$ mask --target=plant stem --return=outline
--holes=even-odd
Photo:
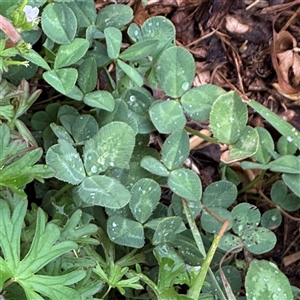
[[[132,273],[137,276],[153,290],[157,298],[159,299],[159,297],[160,293],[158,288],[156,284],[150,279],[145,275],[143,273],[139,273],[132,271],[129,272]]]
[[[261,180],[265,174],[266,170],[264,170],[258,175],[260,176],[258,176],[252,181],[238,192],[238,194],[241,194],[255,186],[255,184]]]
[[[10,279],[4,283],[2,291],[3,290],[4,292],[5,288],[6,288],[11,284],[16,281],[14,280],[16,279],[12,278]]]
[[[263,189],[264,189],[269,185],[276,181],[280,176],[281,174],[279,173],[277,173],[275,174],[266,181],[263,183],[262,188]]]
[[[206,253],[202,239],[196,224],[192,216],[191,210],[190,209],[188,205],[188,203],[186,199],[182,199],[184,210],[185,213],[191,230],[195,241],[200,252],[204,258],[206,257]]]
[[[207,136],[203,134],[198,131],[191,128],[187,126],[185,126],[184,129],[188,132],[201,138],[213,144],[219,144],[219,143],[218,139]]]
[[[193,285],[189,290],[187,295],[193,299],[198,299],[200,293],[206,276],[209,269],[209,266],[218,247],[218,245],[225,231],[229,224],[229,220],[226,220],[222,226],[221,229],[218,234],[214,239],[205,259],[198,275],[197,276],[195,281]],[[222,297],[220,298],[226,300],[225,296],[223,294],[224,298]]]
[[[54,201],[58,199],[60,195],[61,195],[66,191],[74,185],[69,184],[65,184],[64,186],[51,197],[51,200]],[[47,201],[43,207],[44,211],[51,203],[50,201]]]
[[[190,208],[189,208],[187,200],[182,198],[182,201],[185,213],[190,227],[195,241],[200,252],[203,256],[205,260],[197,277],[196,281],[191,289],[194,288],[193,295],[196,297],[192,299],[198,299],[198,297],[201,291],[204,280],[206,276],[207,271],[207,269],[205,273],[206,274],[200,275],[205,277],[203,277],[203,281],[201,287],[198,282],[201,271],[202,272],[205,262],[208,258],[208,255],[206,255],[206,251],[200,234],[196,224],[193,218],[192,219],[192,214]],[[215,253],[213,253],[211,258],[208,263],[208,271],[214,286],[217,291],[220,300],[226,300],[226,298],[224,294],[217,281],[213,272],[209,267],[212,258],[214,254]],[[223,228],[225,223],[227,224],[225,228],[229,225],[225,222],[229,222],[226,220],[222,227]],[[217,243],[215,251],[218,245]]]

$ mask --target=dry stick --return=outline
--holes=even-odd
[[[300,260],[300,251],[296,252],[283,258],[283,263],[285,267],[286,267],[295,262],[299,260]]]
[[[235,299],[235,297],[230,286],[226,277],[222,269],[222,265],[229,253],[230,255],[232,251],[240,248],[244,246],[244,245],[245,244],[241,243],[232,248],[224,254],[224,255],[220,261],[219,265],[219,269],[222,280],[227,296],[229,300],[234,299]]]
[[[213,35],[219,28],[219,27],[215,29],[209,33],[201,37],[186,45],[186,47],[189,47],[201,42],[203,40]]]
[[[262,0],[256,0],[248,6],[247,5],[246,10],[248,10],[260,2]]]
[[[240,71],[242,65],[242,61],[237,51],[226,38],[228,36],[218,31],[216,31],[216,34],[221,40],[223,42],[229,46],[231,48],[234,61],[237,71],[238,79],[240,87],[241,90],[243,94],[245,94],[244,89],[242,77]]]
[[[284,251],[283,255],[286,255],[287,253],[295,243],[299,240],[300,236],[299,234],[289,245],[285,251]]]
[[[263,192],[264,191],[260,190],[259,193],[267,202],[273,206],[274,206],[284,215],[290,219],[297,222],[300,222],[300,218],[294,217],[289,214],[279,206],[275,205]]]
[[[292,16],[286,23],[279,32],[286,30],[293,22],[297,16],[300,12],[300,6]]]

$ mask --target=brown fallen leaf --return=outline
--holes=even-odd
[[[297,46],[297,42],[295,38],[287,31],[283,31],[277,34],[274,29],[273,40],[271,50],[271,55],[273,66],[277,75],[278,83],[274,83],[273,85],[280,94],[291,100],[296,101],[300,101],[300,59],[299,52],[300,50]]]

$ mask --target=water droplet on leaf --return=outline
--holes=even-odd
[[[186,91],[186,89],[187,91],[189,87],[189,83],[188,82],[184,82],[181,87],[182,87],[182,89]]]

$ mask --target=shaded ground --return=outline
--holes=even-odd
[[[135,10],[135,22],[142,25],[147,18],[158,15],[163,15],[170,19],[176,27],[177,36],[176,43],[190,51],[196,60],[197,73],[194,82],[194,87],[208,82],[217,85],[227,90],[235,90],[261,103],[282,117],[300,130],[300,57],[299,53],[300,37],[300,1],[266,0],[161,0],[148,0],[148,4],[145,9],[138,0],[118,1],[116,3],[127,3]],[[288,277],[293,285],[300,287],[300,242],[299,229],[300,211],[292,213],[294,219],[284,216],[281,226],[274,231],[279,241],[274,249],[268,253],[257,257],[274,261]],[[219,165],[220,151],[218,147],[200,144],[191,153],[191,161],[194,167],[200,170],[199,174],[205,187],[219,178]],[[280,136],[259,116],[249,109],[249,124],[254,127],[259,126],[266,127],[271,133],[275,141]],[[272,208],[257,194],[250,195],[257,198],[253,203],[260,207],[261,212]],[[193,122],[190,126],[199,129],[206,129],[208,124]],[[99,9],[108,4],[108,1],[95,1]],[[248,174],[240,174],[245,181],[249,180]],[[264,192],[267,196],[271,187],[267,187]],[[245,197],[244,201],[251,201]]]

